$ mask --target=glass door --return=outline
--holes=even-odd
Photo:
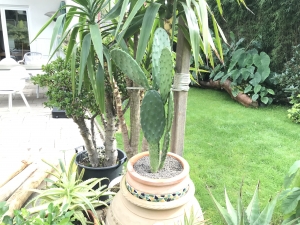
[[[17,61],[22,60],[25,53],[30,51],[29,38],[28,28],[27,15],[27,9],[5,8],[0,8],[1,16],[1,23],[0,44],[0,57],[2,58],[7,57],[11,57]]]

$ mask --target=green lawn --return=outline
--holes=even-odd
[[[211,224],[223,224],[205,186],[208,185],[216,198],[224,207],[224,186],[226,186],[229,196],[233,204],[236,205],[239,188],[242,180],[244,180],[243,195],[244,193],[244,206],[248,204],[254,192],[256,184],[260,179],[260,205],[264,207],[271,196],[275,196],[277,192],[281,190],[284,176],[293,162],[300,158],[300,126],[291,122],[287,117],[287,107],[277,106],[272,106],[256,109],[246,108],[236,102],[232,101],[226,93],[218,91],[192,88],[189,93],[185,138],[184,157],[189,163],[191,168],[190,175],[196,186],[196,196],[205,214],[205,218],[210,220]],[[278,204],[274,218],[274,224],[280,224],[280,204]]]
[[[249,203],[258,181],[260,179],[260,197],[261,207],[265,206],[271,196],[274,196],[281,190],[284,176],[293,162],[300,158],[300,126],[291,122],[287,117],[287,107],[277,106],[272,106],[256,109],[246,108],[238,103],[231,100],[228,94],[220,91],[191,88],[189,92],[187,117],[185,135],[184,158],[190,163],[190,175],[196,186],[196,196],[204,212],[205,219],[209,220],[210,223],[215,225],[222,224],[222,220],[209,195],[205,185],[208,185],[217,200],[224,206],[224,186],[226,186],[228,194],[231,200],[233,205],[236,205],[240,185],[242,180],[244,180],[243,192],[243,200],[245,207]],[[280,210],[280,204],[278,204],[274,218],[274,224],[280,224],[281,217]],[[122,148],[121,134],[117,134],[118,148]]]

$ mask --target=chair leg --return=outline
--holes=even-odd
[[[36,91],[36,95],[38,99],[39,97],[39,85],[37,85]]]
[[[12,93],[10,93],[9,96],[8,103],[9,111],[13,110],[12,109]]]
[[[30,112],[31,110],[31,109],[25,97],[25,96],[22,91],[19,91],[20,94],[25,104],[29,110]]]

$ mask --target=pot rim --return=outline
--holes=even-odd
[[[82,164],[81,164],[77,161],[80,159],[78,159],[80,155],[87,153],[87,151],[86,150],[80,151],[82,152],[77,153],[75,160],[76,165],[79,167],[91,170],[107,170],[117,168],[125,163],[127,159],[127,156],[125,152],[119,149],[116,150],[119,151],[123,153],[124,157],[120,159],[119,157],[118,160],[119,160],[117,165],[106,167],[92,167],[86,166]]]
[[[167,155],[168,155],[174,158],[180,162],[183,168],[183,171],[179,174],[175,176],[170,178],[160,179],[155,179],[146,177],[139,174],[134,170],[133,165],[141,158],[149,155],[149,152],[143,152],[137,154],[130,159],[127,164],[127,172],[129,176],[133,179],[143,184],[154,186],[166,186],[175,184],[180,182],[188,176],[189,176],[189,165],[187,161],[182,157],[174,153],[170,152],[169,151]]]

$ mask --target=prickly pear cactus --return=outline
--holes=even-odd
[[[164,48],[161,53],[160,59],[159,62],[159,70],[160,84],[160,88],[159,88],[162,99],[165,104],[169,95],[172,84],[173,72],[173,66],[172,55],[171,51],[167,48]]]
[[[151,172],[157,172],[157,170],[163,168],[164,163],[168,150],[170,139],[170,132],[173,120],[174,108],[173,95],[171,91],[171,87],[173,78],[173,62],[170,47],[170,42],[169,37],[165,30],[159,27],[155,32],[152,49],[152,66],[153,88],[149,87],[149,84],[145,75],[140,67],[130,55],[123,51],[118,49],[112,50],[111,56],[116,65],[122,70],[122,72],[135,82],[135,83],[140,85],[146,89],[146,93],[142,102],[140,115],[141,119],[141,126],[145,137],[149,144],[149,149]],[[160,149],[160,142],[163,136],[164,137],[162,149]],[[168,103],[167,107],[164,106]]]
[[[147,91],[144,97],[142,102],[140,115],[141,117],[141,126],[144,133],[145,137],[149,143],[158,143],[160,140],[164,132],[166,122],[164,105],[162,101],[161,96],[156,90],[151,90]]]
[[[124,51],[120,49],[115,49],[111,51],[111,56],[115,63],[122,71],[125,75],[126,75],[137,84],[143,87],[147,90],[150,88],[149,85],[148,81],[144,73],[140,67],[137,63],[129,54]]]
[[[152,70],[153,84],[153,88],[157,90],[160,88],[159,66],[160,64],[159,60],[160,60],[161,53],[164,48],[169,48],[167,49],[171,50],[170,44],[170,40],[168,35],[166,31],[162,28],[158,28],[154,33],[154,36],[152,48]]]

